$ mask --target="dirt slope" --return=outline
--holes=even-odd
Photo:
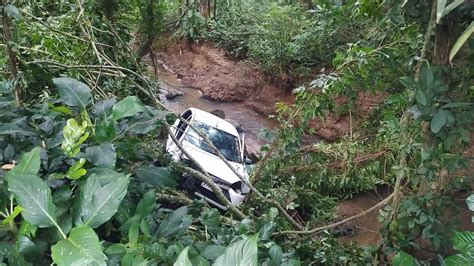
[[[267,79],[265,75],[254,66],[248,63],[236,60],[226,56],[224,50],[216,48],[205,42],[201,43],[193,43],[183,41],[169,46],[156,53],[157,59],[162,61],[180,77],[185,85],[202,91],[204,97],[208,99],[220,102],[245,102],[246,105],[258,112],[267,115],[273,112],[273,106],[277,101],[290,102],[293,98],[285,87],[274,84]]]

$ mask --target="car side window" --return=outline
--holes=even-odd
[[[176,129],[176,137],[179,141],[180,140],[186,130],[187,126],[183,121],[180,121]],[[180,116],[184,119],[186,119],[189,123],[191,120],[192,116],[192,112],[189,110],[187,111]]]

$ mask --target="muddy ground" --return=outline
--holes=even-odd
[[[246,106],[261,114],[268,115],[273,113],[273,107],[276,102],[284,102],[288,103],[292,101],[293,97],[286,86],[278,81],[272,80],[265,75],[254,65],[228,57],[222,49],[215,48],[206,42],[198,43],[183,41],[170,45],[156,53],[157,59],[163,61],[168,67],[174,71],[186,86],[200,90],[205,98],[215,101],[222,102],[244,102]]]

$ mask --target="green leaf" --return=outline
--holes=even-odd
[[[115,138],[116,134],[116,131],[113,120],[106,121],[108,120],[104,120],[102,121],[101,121],[96,124],[95,133],[95,138],[98,142],[102,142],[111,141]]]
[[[474,254],[457,254],[447,257],[444,262],[446,266],[451,266],[470,265],[474,265]]]
[[[146,108],[136,96],[129,96],[116,103],[112,108],[112,116],[115,121],[116,121],[122,118],[133,116],[138,113],[146,111]]]
[[[438,110],[434,116],[433,117],[430,124],[431,130],[434,134],[438,133],[445,124],[446,124],[447,120],[447,116],[446,112],[442,110]]]
[[[121,243],[117,243],[108,247],[105,251],[106,254],[122,254],[126,252],[127,246]]]
[[[264,241],[269,240],[273,232],[276,227],[276,223],[272,221],[266,223],[260,228],[259,233],[260,239]]]
[[[142,181],[147,182],[154,185],[165,187],[173,187],[173,188],[177,186],[177,176],[169,168],[165,167],[148,166],[144,166],[139,168],[135,171],[135,175]]]
[[[177,259],[173,265],[174,266],[192,266],[192,264],[190,260],[189,259],[188,254],[189,246],[185,248],[184,248],[179,255]]]
[[[71,78],[65,77],[60,78],[54,78],[53,81],[54,84],[57,88],[60,95],[60,98],[66,105],[85,108],[91,101],[92,95],[89,87],[85,84],[77,80]]]
[[[72,180],[76,180],[83,176],[87,173],[87,170],[81,167],[85,164],[86,159],[82,158],[79,160],[73,165],[69,168],[66,174],[66,177]]]
[[[64,139],[61,143],[61,148],[69,158],[73,157],[80,152],[80,145],[88,138],[89,134],[86,130],[87,126],[87,122],[83,121],[80,126],[75,119],[72,118],[67,120],[67,122],[63,129],[63,135]]]
[[[425,106],[427,104],[427,100],[426,96],[424,92],[420,90],[417,90],[415,94],[415,97],[418,103],[421,105]]]
[[[391,262],[393,266],[414,266],[418,265],[418,263],[414,257],[407,253],[403,251],[399,251],[392,259]]]
[[[458,39],[451,50],[449,57],[450,63],[454,57],[458,52],[464,44],[467,41],[474,31],[474,21],[472,22],[471,22],[467,29],[466,29]]]
[[[448,4],[444,10],[443,15],[441,16],[446,16],[448,14],[457,7],[465,1],[466,0],[454,0],[452,3]]]
[[[18,20],[22,18],[22,16],[18,9],[18,8],[11,4],[7,4],[4,8],[5,11],[9,17],[13,19]]]
[[[126,194],[129,181],[129,176],[118,173],[112,170],[108,170],[101,173],[100,176],[94,174],[90,175],[82,189],[80,198],[78,211],[75,217],[75,223],[88,225],[93,228],[95,228],[101,225],[110,219],[117,211],[118,207]]]
[[[453,247],[457,250],[461,252],[460,254],[452,255],[445,259],[445,263],[449,266],[466,265],[474,265],[474,232],[465,231],[467,232],[456,232],[453,238]]]
[[[254,236],[241,240],[228,247],[225,252],[225,253],[218,257],[213,265],[229,265],[252,266],[256,266],[258,262],[257,257],[258,249],[257,247],[258,235],[254,235]]]
[[[474,194],[472,194],[466,198],[466,203],[469,209],[469,210],[474,211]]]
[[[62,105],[60,106],[55,106],[51,104],[50,109],[55,112],[62,113],[60,114],[65,114],[71,116],[73,116],[73,112],[68,108],[67,107]]]
[[[431,69],[428,65],[424,64],[421,70],[421,80],[423,88],[428,89],[432,86],[434,77],[433,78],[433,73]]]
[[[216,259],[220,256],[226,251],[226,247],[225,247],[218,245],[210,245],[209,247],[208,245],[200,255],[207,259],[212,261]]]
[[[12,213],[11,213],[3,220],[1,224],[5,225],[6,224],[12,223],[16,217],[20,214],[23,209],[21,206],[15,206],[15,207]]]
[[[272,246],[269,251],[270,261],[270,265],[280,265],[283,258],[283,253],[281,247],[275,244],[275,245]]]
[[[0,124],[0,135],[14,135],[29,136],[33,136],[37,135],[36,132],[35,132],[31,130],[27,130],[22,128],[17,125],[13,124]]]
[[[116,154],[114,145],[111,143],[103,143],[98,146],[88,147],[85,152],[87,160],[88,160],[96,166],[98,167],[109,168],[114,168],[115,166],[116,158]]]
[[[52,201],[51,192],[46,183],[38,177],[33,175],[26,175],[14,174],[16,175],[11,175],[8,181],[8,189],[15,197],[18,203],[23,209],[22,215],[28,222],[41,228],[51,227],[49,226],[57,225],[56,220],[56,208]]]
[[[438,24],[443,15],[446,5],[447,0],[437,0],[437,6],[436,19],[436,23]]]
[[[18,252],[23,256],[30,260],[30,261],[36,259],[36,260],[41,259],[41,252],[39,248],[31,239],[24,235],[19,235],[18,234],[16,243]]]
[[[113,106],[116,102],[116,98],[115,97],[111,97],[113,98],[106,99],[98,102],[94,104],[92,108],[92,112],[97,116],[95,117],[105,117],[109,115],[111,110]]]
[[[473,105],[474,103],[468,102],[451,102],[453,103],[448,103],[442,106],[441,108],[454,108],[465,107]]]
[[[68,238],[60,241],[51,248],[52,253],[53,262],[60,266],[63,265],[106,265],[106,257],[102,251],[102,247],[94,230],[87,226],[80,226],[72,229]]]
[[[456,232],[453,238],[453,247],[457,250],[463,253],[473,253],[474,255],[474,232],[466,231],[464,232]]]
[[[11,170],[8,173],[6,179],[7,177],[8,180],[9,176],[16,175],[34,175],[38,173],[40,169],[40,154],[41,148],[37,147],[28,152],[24,154],[23,154],[17,165]]]
[[[166,219],[161,222],[155,234],[159,237],[165,238],[174,234],[180,234],[184,233],[192,222],[192,216],[188,214],[188,210],[187,206],[183,206],[173,211]]]

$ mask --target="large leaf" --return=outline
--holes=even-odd
[[[32,136],[36,135],[36,132],[26,129],[24,129],[14,124],[10,123],[8,124],[0,124],[0,135],[15,135],[28,136]]]
[[[415,97],[418,103],[424,106],[427,104],[427,99],[425,93],[421,90],[417,90],[415,93]]]
[[[185,248],[184,248],[179,255],[177,259],[173,265],[174,266],[192,266],[192,264],[190,260],[189,259],[188,254],[189,246]]]
[[[30,223],[42,228],[49,227],[57,224],[56,221],[56,208],[52,201],[51,192],[47,184],[43,180],[36,176],[32,175],[15,174],[8,177],[8,190],[16,197],[18,204],[23,208],[22,217]]]
[[[451,61],[461,48],[464,44],[474,32],[474,21],[472,22],[471,22],[467,29],[466,29],[458,39],[451,50],[449,57],[450,62]]]
[[[60,78],[54,78],[53,82],[58,89],[59,94],[61,99],[66,105],[85,108],[91,101],[92,95],[89,87],[85,84],[77,80],[71,78],[65,77]]]
[[[116,160],[116,154],[114,145],[111,143],[103,143],[98,146],[89,147],[85,150],[87,160],[88,160],[95,165],[99,167],[110,168],[114,168]]]
[[[171,235],[176,234],[180,234],[184,233],[192,222],[192,216],[188,214],[188,209],[186,205],[177,209],[170,214],[168,216],[165,220],[161,222],[155,234],[159,237],[165,238]]]
[[[433,83],[434,76],[432,71],[430,67],[426,65],[423,65],[420,75],[421,75],[420,80],[423,88],[428,89],[430,89]]]
[[[144,166],[139,168],[135,172],[136,176],[142,181],[147,182],[154,185],[165,187],[177,187],[177,177],[169,168],[165,167],[148,166]]]
[[[256,266],[258,262],[257,257],[258,250],[257,245],[258,236],[254,234],[254,236],[241,240],[234,244],[230,246],[226,249],[225,253],[218,257],[214,264],[212,264],[216,266],[221,265],[231,265],[250,266],[254,265]]]
[[[465,0],[454,0],[454,1],[447,5],[444,10],[442,16],[446,16],[448,14],[457,7],[461,4],[464,3]]]
[[[393,266],[414,266],[419,265],[415,258],[409,254],[403,251],[399,251],[392,259],[391,262]]]
[[[467,232],[456,232],[453,238],[453,245],[455,249],[461,252],[460,254],[453,255],[446,258],[445,262],[447,266],[466,265],[474,265],[474,232],[465,231]]]
[[[437,0],[437,6],[436,19],[436,23],[439,23],[443,15],[446,5],[447,0]]]
[[[209,247],[208,245],[200,255],[207,259],[212,261],[216,259],[226,251],[226,248],[222,246],[218,245],[210,245]]]
[[[73,228],[68,238],[60,241],[51,248],[52,253],[53,262],[59,266],[64,265],[106,265],[105,261],[106,257],[102,251],[102,247],[96,234],[89,226],[80,226],[79,227]]]
[[[129,96],[116,103],[112,108],[112,115],[114,120],[118,120],[122,118],[127,117],[133,116],[137,113],[146,111],[146,108],[136,96]]]
[[[129,176],[121,174],[111,170],[108,170],[103,172],[99,175],[93,174],[87,178],[86,183],[82,189],[79,201],[79,207],[75,219],[75,224],[84,224],[94,228],[98,227],[110,219],[117,211],[118,207],[126,194],[129,181]]]
[[[113,106],[116,102],[116,98],[114,97],[107,99],[98,102],[92,107],[92,111],[97,117],[101,117],[108,116]]]
[[[40,168],[40,151],[41,151],[39,147],[36,147],[29,152],[25,153],[21,158],[16,166],[11,170],[8,172],[7,176],[17,175],[33,175],[37,174]]]
[[[442,127],[446,124],[447,120],[447,115],[446,111],[440,110],[436,112],[436,113],[433,117],[430,124],[431,131],[436,134],[437,133],[441,130]]]
[[[473,253],[474,255],[474,232],[466,231],[464,232],[456,232],[453,238],[453,245],[455,249],[461,252],[466,253]]]

